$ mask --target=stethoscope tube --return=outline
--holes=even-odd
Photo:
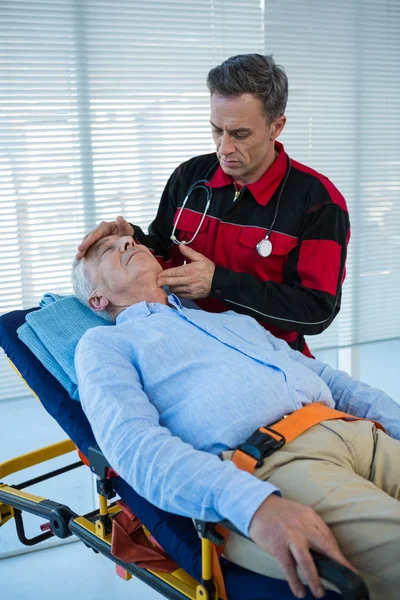
[[[208,180],[198,180],[191,186],[184,200],[179,212],[172,231],[170,238],[174,244],[181,244],[188,245],[193,242],[197,235],[200,230],[206,216],[211,203],[212,195],[212,188],[205,184],[209,184]],[[181,214],[186,205],[191,194],[195,189],[204,189],[206,192],[206,202],[205,209],[202,216],[200,223],[191,239],[188,241],[181,241],[176,238],[175,234]]]
[[[284,190],[291,170],[291,162],[289,157],[287,154],[287,166],[285,176],[281,184],[277,200],[272,222],[265,236],[261,241],[257,243],[256,247],[258,254],[262,257],[267,257],[271,254],[273,249],[272,244],[269,238],[276,221],[279,210],[280,203],[282,195]]]
[[[209,186],[209,181],[205,179],[194,182],[186,195],[178,214],[170,237],[171,241],[175,244],[180,244],[189,245],[194,241],[198,234],[204,221],[209,209],[213,195],[212,190]],[[197,228],[191,239],[187,241],[180,241],[175,234],[178,227],[179,220],[191,194],[192,194],[195,189],[204,189],[206,193],[206,203],[204,212]],[[285,176],[281,184],[272,221],[265,236],[256,246],[256,250],[260,256],[266,258],[271,254],[273,249],[272,244],[269,238],[276,221],[278,214],[282,195],[286,185],[291,169],[291,162],[289,157],[287,154],[287,167]]]

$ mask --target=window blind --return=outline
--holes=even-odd
[[[244,52],[272,52],[277,62],[284,65],[289,77],[288,123],[282,139],[290,156],[328,175],[348,200],[353,229],[341,315],[325,333],[310,340],[314,349],[400,335],[396,303],[400,285],[399,270],[400,180],[397,108],[399,104],[399,56],[400,4],[390,0],[323,3],[314,0],[299,4],[296,0],[169,0],[141,3],[128,0],[2,0],[0,7],[0,255],[0,312],[36,305],[44,292],[70,293],[70,266],[77,244],[85,232],[102,219],[113,219],[118,213],[146,228],[156,211],[161,193],[169,174],[181,161],[213,149],[209,128],[209,100],[205,80],[208,70],[229,56]],[[0,360],[0,399],[23,394],[4,360]]]
[[[178,164],[194,155],[212,150],[208,119],[208,97],[205,81],[208,70],[235,52],[263,51],[263,27],[258,0],[200,2],[192,0],[149,2],[90,0],[2,0],[0,8],[0,218],[3,225],[0,246],[0,312],[36,305],[45,292],[71,293],[70,269],[77,244],[87,230],[103,219],[113,219],[119,213],[145,228],[154,216],[162,190],[170,173]],[[3,359],[0,363],[0,399],[23,394],[23,389]]]
[[[400,316],[398,306],[400,287],[400,145],[398,108],[400,104],[400,3],[395,0],[338,1],[334,3],[311,1],[306,2],[265,0],[265,52],[272,52],[285,67],[289,80],[288,122],[281,138],[291,156],[328,176],[344,195],[348,204],[352,228],[347,264],[347,277],[344,285],[341,312],[331,326],[322,334],[308,339],[312,349],[340,346],[396,337],[400,336]]]

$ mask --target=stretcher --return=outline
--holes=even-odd
[[[222,557],[219,561],[223,578],[222,583],[213,564],[213,544],[219,544],[220,536],[214,524],[195,521],[194,525],[191,519],[167,513],[153,506],[139,495],[109,467],[97,445],[89,423],[79,403],[71,398],[61,385],[18,338],[16,331],[24,322],[26,314],[35,309],[13,311],[0,317],[0,344],[12,364],[48,412],[64,430],[68,439],[15,458],[0,464],[0,526],[14,522],[20,542],[28,546],[36,545],[53,536],[63,539],[74,535],[90,548],[112,560],[116,565],[118,575],[128,580],[133,576],[143,581],[166,598],[177,600],[224,600],[294,600],[286,582],[256,574],[231,563]],[[33,484],[61,476],[66,471],[82,467],[85,462],[96,477],[98,509],[86,514],[77,514],[60,499],[55,500],[36,496],[26,491]],[[319,555],[315,555],[318,570],[323,577],[334,584],[338,591],[326,591],[326,600],[369,600],[368,591],[362,579],[347,569]],[[26,482],[6,481],[22,470],[41,463],[47,463],[58,456],[77,451],[82,459],[60,469],[51,470]],[[42,532],[32,538],[27,537],[24,528],[24,513],[30,513],[45,521],[41,526]],[[116,531],[124,520],[128,522],[132,547],[128,550],[115,548]],[[235,530],[229,523],[223,522],[223,526]],[[314,598],[308,589],[306,599]],[[116,503],[115,498],[122,499],[122,503]]]

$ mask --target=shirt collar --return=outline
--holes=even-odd
[[[172,306],[178,310],[182,310],[182,306],[178,297],[174,294],[170,294],[168,297],[168,302],[171,306],[166,305],[159,303],[148,303],[145,301],[139,302],[132,305],[123,310],[116,318],[116,324],[119,325],[129,320],[139,318],[144,318],[155,312],[162,312],[166,310],[170,310]]]
[[[116,316],[116,324],[119,325],[133,318],[142,318],[148,316],[151,312],[146,302],[142,301],[131,305],[126,308],[120,313]]]
[[[258,181],[246,185],[245,187],[251,192],[255,199],[260,205],[264,206],[268,203],[286,174],[287,166],[287,157],[282,143],[275,141],[275,149],[278,153],[278,157],[261,177]],[[220,188],[228,185],[232,185],[233,181],[232,177],[224,172],[220,165],[210,180],[208,184],[211,188]]]
[[[168,295],[168,300],[169,304],[173,306],[179,310],[182,310],[182,305],[180,299],[174,294],[172,293]]]

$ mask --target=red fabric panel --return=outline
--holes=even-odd
[[[300,171],[310,174],[314,176],[321,181],[328,193],[333,203],[339,205],[344,211],[348,212],[346,201],[342,195],[339,191],[334,185],[327,177],[312,169],[296,161],[292,160],[292,166]]]
[[[157,571],[169,573],[179,569],[179,565],[169,558],[158,543],[156,548],[147,537],[142,527],[142,523],[125,503],[121,501],[117,501],[122,511],[113,519],[112,536],[112,546],[111,551],[112,555],[126,562],[132,562],[141,568],[151,569]]]
[[[306,343],[301,353],[308,357],[313,359],[316,358],[312,355],[310,350],[307,344]]]
[[[218,244],[215,248],[214,260],[218,265],[237,272],[245,272],[262,281],[272,280],[278,283],[283,283],[284,268],[289,254],[298,243],[297,238],[275,232],[271,232],[270,239],[272,246],[272,254],[268,257],[261,257],[257,251],[257,245],[265,236],[268,230],[258,227],[249,227],[221,222],[218,232]]]
[[[162,268],[165,269],[167,268],[166,263],[163,258],[164,257],[159,256],[155,256],[156,259]]]
[[[301,279],[301,284],[305,287],[329,293],[334,296],[336,295],[341,259],[341,246],[336,242],[329,240],[306,240],[301,243],[298,265],[298,272]]]
[[[216,237],[218,232],[218,228],[220,223],[219,219],[206,215],[200,228],[194,240],[190,243],[190,247],[194,250],[202,254],[211,260],[214,259],[213,255]],[[181,213],[178,220],[180,209],[177,209],[174,218],[174,224],[177,224],[177,230],[179,233],[179,240],[188,242],[192,239],[194,234],[197,230],[203,217],[203,213],[201,213],[185,208]],[[175,266],[179,266],[183,264],[184,258],[175,244],[175,248],[172,246],[169,253]]]

